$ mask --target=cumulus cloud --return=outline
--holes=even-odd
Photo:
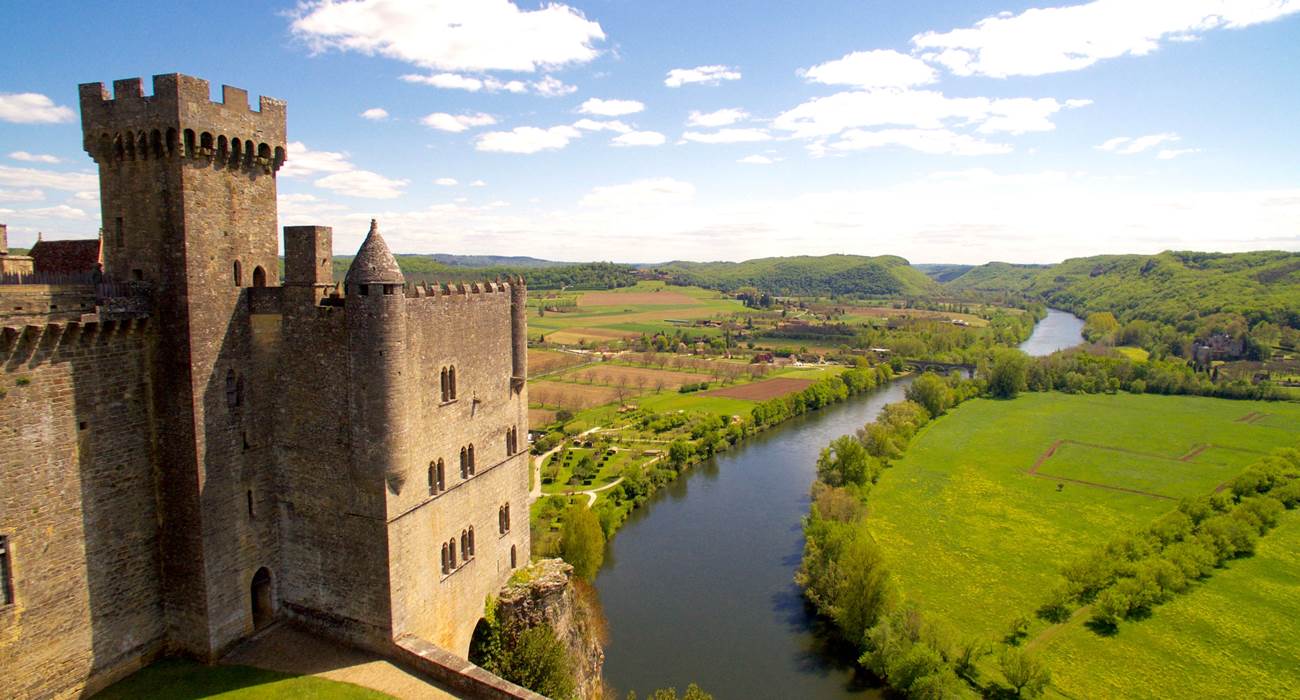
[[[441,186],[455,186],[459,184],[455,178],[447,177],[442,177],[434,180],[434,184]]]
[[[44,192],[39,189],[8,189],[0,188],[0,201],[7,202],[26,202],[39,201],[44,199]]]
[[[1063,7],[1029,9],[1018,14],[1005,13],[980,20],[974,26],[945,32],[926,32],[912,37],[912,44],[923,59],[941,65],[958,76],[983,75],[998,78],[1041,75],[1083,69],[1102,60],[1128,55],[1141,56],[1154,52],[1166,41],[1189,40],[1214,29],[1236,29],[1271,21],[1300,11],[1300,0],[1178,0],[1136,3],[1126,0],[1097,0],[1089,3]]]
[[[1160,133],[1133,138],[1129,137],[1114,137],[1095,147],[1099,150],[1112,152],[1122,155],[1131,155],[1143,152],[1162,144],[1179,141],[1180,137],[1174,133]]]
[[[63,204],[55,206],[22,210],[15,210],[15,215],[20,215],[29,218],[52,218],[78,221],[87,219],[91,216],[85,210]]]
[[[9,157],[14,160],[25,162],[29,162],[51,164],[56,164],[62,161],[58,157],[46,154],[35,154],[23,151],[10,152]]]
[[[682,136],[683,140],[701,143],[717,144],[732,143],[757,142],[771,140],[772,136],[765,129],[755,128],[725,128],[711,132],[702,132],[686,131]]]
[[[48,96],[36,93],[0,93],[0,121],[24,124],[47,124],[72,122],[75,116],[72,110],[65,106],[56,105]]]
[[[577,87],[567,84],[552,76],[548,75],[537,81],[509,80],[500,80],[491,76],[478,77],[454,73],[439,73],[430,75],[414,74],[401,75],[400,79],[406,82],[422,84],[442,89],[455,89],[476,92],[482,91],[488,93],[504,92],[518,94],[531,92],[546,97],[555,97],[567,95],[577,91]]]
[[[738,108],[725,108],[709,112],[691,111],[687,120],[687,125],[693,127],[713,128],[727,126],[746,119],[750,116],[745,110]]]
[[[607,130],[619,133],[627,133],[633,130],[631,126],[619,120],[595,120],[587,118],[577,120],[573,125],[576,128],[588,131],[598,132]]]
[[[666,140],[665,136],[661,133],[653,131],[629,131],[618,136],[611,140],[611,144],[618,146],[655,146],[662,145]]]
[[[542,80],[531,82],[530,85],[536,93],[545,97],[557,97],[567,95],[576,92],[578,88],[575,86],[567,84],[553,76],[547,75]]]
[[[354,169],[346,154],[340,152],[320,151],[315,151],[309,148],[302,142],[288,142],[287,147],[287,155],[285,164],[278,173],[278,177],[304,177],[324,173],[337,173],[344,172]]]
[[[752,155],[746,156],[737,160],[737,163],[757,165],[769,165],[777,162],[776,159],[760,154],[754,154]]]
[[[742,76],[739,70],[725,65],[706,65],[693,68],[682,68],[670,69],[663,83],[668,87],[675,88],[688,84],[718,85],[723,81],[739,80]]]
[[[941,154],[963,156],[994,155],[1008,153],[1013,149],[1008,145],[990,142],[967,134],[959,134],[946,129],[890,129],[871,131],[859,129],[851,129],[840,134],[839,139],[828,144],[813,144],[813,154],[822,154],[825,148],[834,151],[853,151],[892,146],[899,146],[929,154]]]
[[[1202,149],[1194,148],[1187,149],[1161,149],[1157,154],[1157,158],[1163,160],[1170,160],[1181,156],[1200,152]]]
[[[43,188],[72,191],[83,191],[98,190],[99,184],[97,174],[82,172],[60,172],[0,165],[0,186],[23,188]]]
[[[645,110],[645,105],[641,102],[634,100],[589,98],[579,108],[579,113],[601,116],[614,117],[637,113]]]
[[[470,182],[469,185],[471,187],[487,187],[487,183],[484,181],[480,179]]]
[[[471,128],[496,124],[497,120],[491,115],[483,113],[455,115],[441,112],[434,112],[421,119],[421,123],[435,129],[455,133],[463,132]]]
[[[350,196],[375,199],[393,199],[402,195],[404,187],[410,182],[403,179],[392,179],[370,171],[362,170],[351,170],[328,175],[313,182],[316,186]]]
[[[360,114],[362,118],[373,121],[380,121],[385,120],[389,117],[389,113],[385,109],[376,107],[376,108],[367,109]]]
[[[884,87],[905,88],[929,84],[937,81],[937,71],[920,59],[892,50],[855,51],[841,58],[797,71],[801,76],[812,82],[830,85],[845,85],[866,88],[880,88]]]
[[[595,44],[606,37],[601,27],[574,8],[558,3],[547,3],[534,10],[522,9],[508,0],[443,0],[435,3],[424,0],[309,0],[298,6],[290,30],[316,51],[335,50],[378,55],[426,68],[449,72],[463,71],[476,72],[500,70],[523,72],[589,62],[599,54]]]
[[[693,184],[668,177],[642,179],[624,184],[595,187],[579,202],[581,206],[591,208],[622,209],[630,209],[678,204],[690,201],[694,198],[696,190]]]
[[[1052,116],[1068,106],[1052,98],[999,98],[971,97],[953,98],[931,90],[878,89],[842,92],[809,100],[777,116],[772,125],[800,137],[819,137],[831,135],[850,128],[886,126],[902,126],[923,129],[939,129],[951,124],[974,125],[980,133],[1006,133],[1015,134],[1054,130]],[[1081,107],[1085,101],[1075,100],[1074,107]]]
[[[527,154],[531,154],[546,150],[558,150],[567,146],[570,141],[581,136],[581,132],[572,126],[560,125],[545,129],[537,127],[517,127],[509,131],[488,132],[479,136],[474,147],[479,151]]]

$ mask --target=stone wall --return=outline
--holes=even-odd
[[[83,325],[31,327],[0,345],[0,380],[0,533],[9,537],[16,604],[0,607],[0,672],[6,697],[69,697],[77,695],[89,678],[92,690],[133,669],[162,648],[164,629],[158,539],[158,508],[154,487],[151,394],[151,327],[143,321]]]

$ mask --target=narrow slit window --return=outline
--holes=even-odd
[[[9,605],[14,603],[14,595],[12,577],[12,570],[10,558],[10,548],[7,536],[0,536],[0,605]]]

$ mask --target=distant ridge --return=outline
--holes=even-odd
[[[874,257],[850,255],[826,255],[761,258],[739,262],[705,262],[675,261],[651,267],[655,272],[677,284],[692,285],[732,292],[749,286],[770,294],[782,295],[913,296],[937,291],[940,287],[922,272],[912,267],[904,258],[888,255]]]

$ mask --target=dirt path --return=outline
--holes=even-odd
[[[1156,493],[1059,476],[1039,472],[1039,468],[1065,444],[1075,444],[1093,448],[1110,450],[1125,453],[1174,461],[1186,461],[1175,458],[1151,454],[1126,449],[1062,439],[1054,442],[1045,452],[1041,454],[1026,474],[1032,476],[1062,482],[1067,482],[1090,487],[1166,500],[1175,501],[1179,499]],[[1206,444],[1205,448],[1211,447]]]
[[[1085,605],[1075,610],[1067,621],[1061,623],[1057,623],[1045,628],[1037,635],[1026,643],[1025,648],[1027,652],[1035,649],[1046,643],[1064,628],[1082,616],[1090,613],[1091,609],[1091,605]]]
[[[529,495],[530,499],[530,504],[538,499],[542,496],[541,480],[541,470],[542,466],[549,457],[561,449],[562,444],[541,455],[534,458],[532,462],[532,488]]]
[[[222,659],[221,663],[250,666],[299,675],[308,675],[335,681],[350,683],[385,693],[401,700],[439,700],[458,697],[449,690],[417,673],[405,669],[375,655],[339,645],[286,624],[281,623],[243,643]]]

